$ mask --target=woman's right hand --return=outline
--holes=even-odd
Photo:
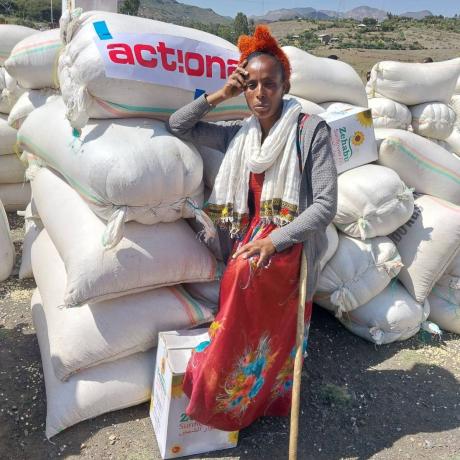
[[[245,69],[248,60],[244,60],[234,71],[230,76],[225,84],[221,89],[207,97],[208,102],[212,105],[216,105],[221,102],[239,95],[246,89],[246,81],[248,73]]]

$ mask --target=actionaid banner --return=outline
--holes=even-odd
[[[97,35],[94,39],[104,63],[106,77],[113,78],[142,81],[155,84],[195,91],[214,91],[220,88],[235,69],[238,64],[238,53],[234,50],[187,38],[164,34],[145,34],[125,33],[111,34],[104,20],[93,24]]]

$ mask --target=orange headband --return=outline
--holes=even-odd
[[[272,36],[268,27],[264,25],[258,25],[255,30],[253,36],[242,35],[239,37],[237,45],[241,54],[240,59],[240,63],[244,61],[251,54],[255,52],[261,52],[269,54],[276,58],[281,64],[283,68],[286,80],[286,81],[290,81],[291,70],[288,58],[279,45],[276,39]]]

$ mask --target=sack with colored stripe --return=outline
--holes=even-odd
[[[321,273],[314,301],[321,306],[335,313],[338,318],[346,312],[353,310],[366,303],[382,291],[399,272],[402,266],[401,259],[395,246],[388,237],[379,237],[362,241],[339,233],[339,244],[336,252],[323,269]]]
[[[31,259],[31,252],[32,246],[40,233],[43,229],[43,224],[39,216],[34,203],[33,200],[28,205],[24,211],[18,211],[18,215],[24,216],[24,237],[22,246],[21,261],[19,272],[19,279],[33,278],[32,264]]]
[[[421,195],[415,198],[414,212],[409,221],[389,236],[396,246],[400,254],[403,267],[399,274],[399,279],[413,297],[419,302],[423,302],[429,295],[434,285],[445,272],[460,250],[460,207],[446,201],[427,195]]]
[[[7,59],[15,45],[20,41],[26,37],[36,33],[37,30],[27,27],[17,25],[7,24],[0,24],[0,66],[4,66],[4,61]]]
[[[146,119],[104,120],[93,121],[83,129],[80,137],[74,138],[71,127],[65,116],[65,106],[60,98],[34,110],[23,123],[18,134],[18,140],[23,149],[41,158],[47,165],[60,172],[85,199],[97,215],[108,222],[103,242],[106,247],[114,247],[122,239],[124,222],[134,221],[149,225],[161,222],[172,222],[182,217],[200,217],[204,214],[198,209],[203,204],[203,165],[201,157],[193,145],[184,142],[167,132],[163,122]]]
[[[412,119],[412,114],[408,107],[402,104],[387,98],[380,98],[371,98],[368,102],[372,112],[373,122],[374,128],[387,128],[407,130],[411,123]]]
[[[106,225],[94,214],[79,194],[62,179],[46,168],[41,168],[38,172],[32,182],[34,200],[39,214],[45,227],[66,267],[67,283],[64,301],[66,305],[73,306],[97,302],[159,287],[191,282],[213,281],[219,277],[217,262],[206,246],[199,241],[191,228],[181,219],[172,223],[160,223],[153,225],[143,225],[136,222],[130,222],[125,225],[125,235],[115,249],[105,250],[101,242]]]
[[[426,300],[421,304],[416,302],[402,285],[395,280],[380,293],[364,305],[352,311],[346,313],[338,320],[351,332],[365,339],[378,345],[406,340],[415,335],[419,331],[422,324],[427,318],[430,312],[430,304]]]
[[[177,109],[192,101],[202,91],[211,92],[223,86],[239,59],[237,48],[229,42],[217,36],[198,30],[144,18],[104,12],[89,12],[79,15],[81,11],[76,10],[70,15],[65,13],[61,21],[61,32],[66,46],[59,60],[59,78],[62,94],[67,107],[67,115],[73,127],[81,128],[92,118],[150,117],[165,120]],[[244,95],[222,103],[207,115],[206,119],[221,120],[241,118],[249,113]]]
[[[443,140],[449,137],[454,127],[456,120],[456,114],[454,110],[446,104],[434,102],[416,105],[411,107],[410,108],[412,115],[412,127],[414,132],[424,137]]]
[[[64,264],[45,229],[39,235],[33,246],[32,253],[32,261],[35,278],[42,300],[43,310],[48,332],[51,360],[55,375],[61,380],[66,380],[73,374],[92,366],[122,358],[157,346],[159,332],[186,328],[204,323],[212,320],[212,313],[198,301],[193,299],[182,287],[165,287],[125,296],[93,304],[88,304],[75,308],[62,308],[66,284],[66,274]]]
[[[134,354],[117,360],[108,362],[83,370],[77,374],[72,376],[65,382],[60,381],[55,375],[53,369],[46,321],[40,296],[36,289],[31,301],[32,317],[39,344],[46,390],[46,403],[47,407],[46,422],[46,436],[50,438],[65,429],[80,422],[105,413],[137,405],[150,399],[155,363],[156,349]]]
[[[20,86],[27,89],[58,88],[59,84],[57,77],[57,62],[62,45],[59,28],[47,31],[39,32],[25,38],[15,45],[4,65],[10,75],[17,80]]]
[[[8,278],[14,266],[15,260],[15,249],[12,241],[8,219],[3,205],[0,199],[0,202],[0,273],[0,282]]]
[[[315,103],[322,103],[331,101],[344,102],[363,107],[367,107],[367,99],[364,85],[361,79],[354,69],[348,64],[344,62],[315,56],[307,52],[293,46],[284,46],[283,50],[288,56],[292,70],[290,82],[291,86],[289,93]]]
[[[385,97],[406,105],[415,105],[427,102],[441,102],[447,105],[454,93],[460,70],[460,58],[440,62],[426,63],[412,63],[392,61],[384,61],[376,63],[371,71],[370,79],[367,84],[367,90],[369,98],[380,97]]]
[[[333,223],[342,231],[348,235],[358,238],[364,239],[388,235],[405,223],[412,215],[414,207],[414,200],[412,191],[402,182],[397,173],[389,168],[373,164],[368,164],[350,170],[338,176],[338,199],[337,212]]]
[[[376,138],[381,140],[378,163],[395,170],[406,185],[415,189],[416,192],[435,196],[451,202],[460,205],[460,163],[454,155],[433,142],[421,136],[407,131],[392,129],[375,129]]]

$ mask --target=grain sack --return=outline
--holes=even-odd
[[[46,104],[29,115],[18,132],[18,141],[23,149],[38,156],[54,169],[60,172],[85,199],[98,216],[109,222],[103,240],[104,246],[113,247],[119,242],[123,234],[123,223],[133,220],[149,225],[161,222],[171,222],[183,217],[192,217],[205,214],[198,209],[203,203],[203,165],[200,155],[192,145],[184,142],[167,132],[163,122],[145,119],[105,120],[89,123],[83,130],[79,138],[73,137],[72,129],[65,117],[65,108],[61,99]]]
[[[320,261],[320,269],[321,271],[333,256],[337,250],[339,243],[339,239],[337,230],[335,226],[331,222],[326,228],[327,247],[325,252]]]
[[[412,128],[415,133],[425,137],[443,140],[447,138],[452,132],[456,119],[456,114],[453,109],[446,104],[435,102],[425,103],[410,107],[412,118]]]
[[[66,380],[73,374],[102,363],[119,359],[157,346],[159,331],[183,329],[212,321],[212,313],[197,300],[193,299],[182,287],[167,287],[147,291],[93,304],[88,304],[74,308],[62,308],[66,283],[66,274],[64,264],[45,229],[37,239],[32,250],[32,262],[36,281],[42,300],[43,312],[46,321],[52,365],[56,376],[61,380]]]
[[[220,280],[204,283],[188,283],[183,285],[186,291],[195,299],[206,307],[213,311],[217,311],[219,303],[220,284]]]
[[[455,125],[460,131],[460,93],[459,93],[455,95],[454,95],[451,100],[449,104],[456,114],[456,118]]]
[[[61,97],[56,90],[48,89],[41,89],[39,90],[29,90],[22,94],[12,108],[8,117],[8,124],[15,129],[19,129],[23,122],[32,111],[45,104]]]
[[[19,279],[33,278],[31,255],[32,246],[40,233],[43,229],[43,225],[32,200],[32,202],[28,204],[24,212],[18,212],[18,214],[24,215],[24,237],[22,246],[21,263],[19,271]]]
[[[46,392],[47,413],[46,420],[46,436],[50,438],[65,429],[80,422],[105,413],[121,409],[139,404],[150,399],[155,363],[156,349],[139,353],[114,361],[106,363],[84,370],[73,376],[66,382],[60,381],[54,374],[52,366],[46,319],[38,290],[35,290],[32,300],[32,317],[40,349]]]
[[[406,185],[414,188],[416,192],[427,194],[438,197],[456,204],[460,204],[460,165],[457,159],[448,151],[428,140],[416,134],[407,131],[387,129],[375,129],[376,139],[383,139],[380,145],[378,163],[395,170]]]
[[[348,171],[338,176],[338,204],[334,224],[342,231],[348,235],[364,240],[378,236],[385,236],[393,232],[411,217],[414,207],[414,201],[412,191],[402,182],[397,173],[390,169],[379,165],[369,164]]]
[[[460,95],[460,74],[459,77],[457,80],[456,86],[454,92],[455,95]]]
[[[6,155],[0,155],[0,184],[10,184],[19,183],[24,180],[25,172],[25,166],[21,161],[16,154],[10,154]]]
[[[344,62],[325,58],[317,57],[293,46],[285,46],[283,49],[289,59],[292,72],[290,82],[291,83],[290,94],[297,96],[316,103],[320,103],[332,101],[344,102],[359,106],[367,107],[367,98],[364,85],[360,77],[352,67]]]
[[[0,70],[3,70],[4,82],[5,87],[0,90],[0,113],[5,114],[9,114],[18,99],[23,93],[24,89],[18,86],[16,81],[3,69]]]
[[[456,127],[454,129],[451,134],[445,141],[450,151],[458,155],[460,155],[460,129]]]
[[[0,114],[0,155],[6,155],[14,153],[17,137],[17,131],[9,126],[7,120],[7,116]]]
[[[25,38],[15,45],[4,65],[10,75],[17,80],[20,86],[27,89],[58,88],[59,84],[57,77],[57,62],[62,45],[59,28],[36,33]]]
[[[7,59],[15,45],[19,42],[26,37],[36,33],[37,31],[31,28],[17,25],[5,24],[0,24],[0,66],[4,66],[4,61]]]
[[[321,107],[325,110],[329,112],[339,112],[346,111],[349,109],[354,108],[357,106],[351,104],[340,102],[326,102],[321,104]]]
[[[441,147],[451,153],[454,153],[453,150],[452,146],[444,140],[442,140],[431,138],[425,138],[433,142]]]
[[[444,273],[449,265],[456,256],[460,249],[460,207],[446,201],[427,195],[420,195],[415,200],[414,212],[409,221],[389,236],[395,244],[401,256],[403,267],[399,275],[399,279],[413,297],[419,302],[423,302],[428,296],[434,285]]]
[[[206,146],[202,145],[203,146],[198,146],[198,150],[202,158],[203,162],[203,176],[204,184],[208,187],[212,189],[214,186],[215,179],[218,173],[219,169],[224,157],[224,153]]]
[[[389,285],[379,294],[366,304],[352,311],[346,313],[340,318],[340,322],[349,330],[353,333],[361,337],[378,345],[385,344],[408,339],[416,334],[420,329],[421,324],[427,319],[430,311],[430,305],[427,300],[422,305],[416,302],[409,294],[400,283],[394,282]]]
[[[407,105],[415,105],[423,103],[436,101],[448,104],[453,94],[460,71],[460,58],[445,61],[430,63],[410,63],[391,61],[383,61],[375,64],[371,71],[370,79],[367,85],[369,98],[373,98],[379,95]]]
[[[428,298],[430,305],[430,313],[429,320],[434,322],[442,329],[449,332],[460,334],[460,289],[447,288],[436,284],[433,289]]]
[[[8,219],[3,205],[0,199],[0,282],[4,281],[9,277],[14,266],[15,260],[15,250],[11,236],[9,224]]]
[[[238,50],[233,44],[214,35],[198,30],[144,18],[111,13],[93,11],[70,17],[65,15],[61,20],[61,29],[66,46],[59,60],[59,78],[62,94],[67,107],[67,115],[73,127],[82,128],[90,118],[110,118],[147,117],[165,119],[174,111],[192,101],[197,90],[211,91],[223,86],[239,58]],[[219,105],[207,115],[207,119],[217,120],[241,118],[249,113],[244,97],[240,95]],[[137,80],[133,73],[139,72],[139,79],[151,74],[153,66],[158,70],[157,75],[164,75],[175,87]],[[104,48],[104,53],[117,74],[123,73],[121,78],[108,78],[104,61],[98,49],[98,45]],[[111,38],[100,40],[94,25],[103,22]],[[182,48],[188,48],[193,41],[200,42],[194,53],[184,52]],[[195,86],[192,91],[182,80],[186,75]],[[151,57],[158,52],[162,57],[161,61]],[[208,47],[215,47],[211,54],[207,54]],[[120,41],[130,44],[119,45]]]
[[[182,219],[173,223],[162,223],[148,226],[132,222],[125,225],[125,236],[115,249],[105,250],[101,244],[105,224],[96,217],[79,194],[55,174],[43,167],[32,182],[34,200],[43,223],[65,264],[67,275],[67,283],[64,301],[67,306],[81,305],[88,302],[92,303],[154,288],[188,282],[210,281],[216,279],[217,262],[207,248],[197,239],[195,234]]]
[[[18,183],[14,184],[0,184],[0,200],[3,204],[6,211],[11,212],[15,212],[19,210],[25,210],[31,198],[31,189],[29,183]]]
[[[288,95],[287,99],[293,99],[300,103],[302,107],[302,113],[309,114],[319,114],[323,112],[324,111],[323,107],[315,103],[297,96],[292,95]]]
[[[343,234],[339,233],[339,245],[334,255],[321,272],[318,286],[314,301],[325,308],[334,312],[340,318],[345,312],[353,310],[366,303],[382,291],[399,272],[402,266],[400,257],[394,244],[387,237],[378,237],[363,241],[352,238]]]
[[[372,112],[373,122],[374,128],[390,128],[407,130],[410,125],[412,120],[412,116],[411,112],[407,106],[387,98],[371,98],[368,102]]]

